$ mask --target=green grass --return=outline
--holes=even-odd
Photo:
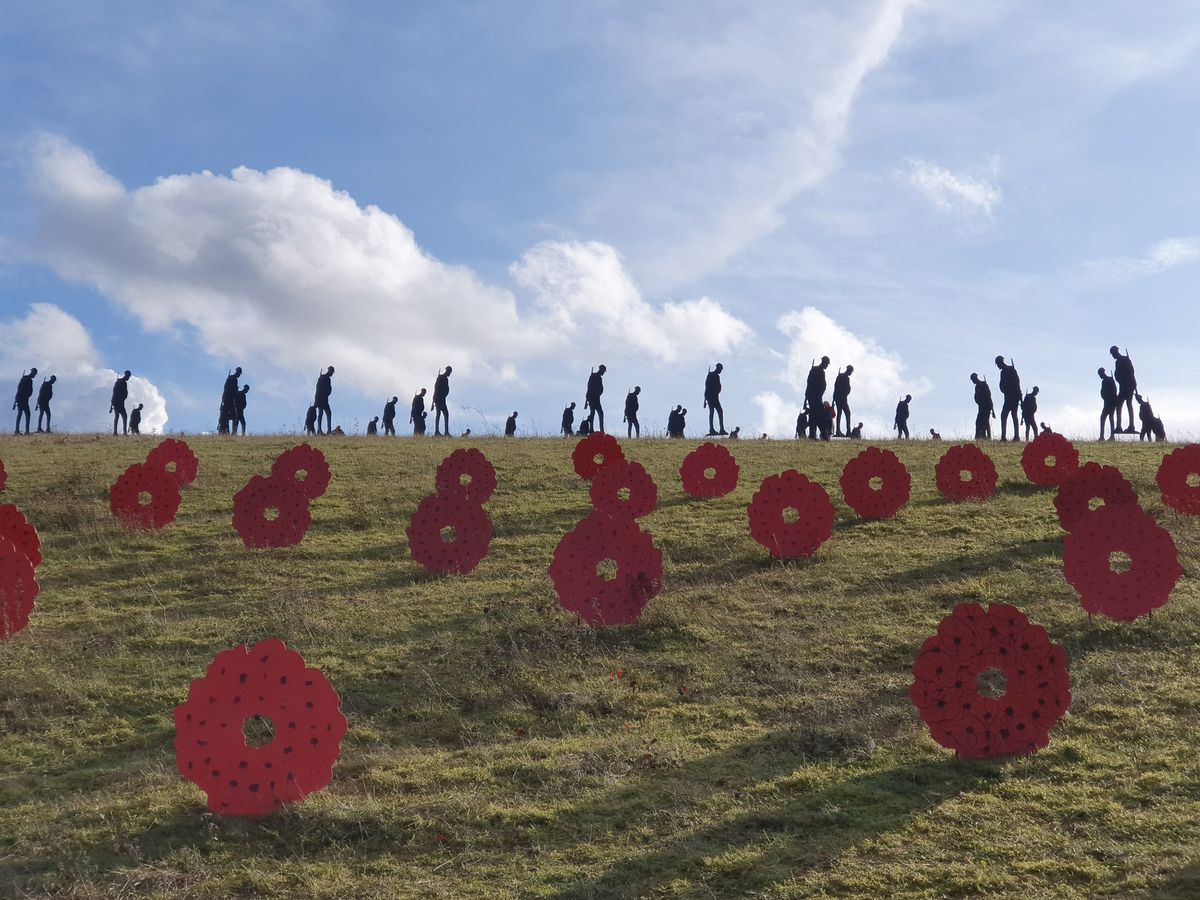
[[[158,533],[126,534],[107,513],[107,486],[153,442],[73,437],[0,442],[10,486],[1,499],[21,505],[43,536],[42,592],[27,631],[0,646],[0,893],[66,896],[532,896],[1193,897],[1200,891],[1200,607],[1196,586],[1200,525],[1163,508],[1153,481],[1162,448],[1083,444],[1083,457],[1118,464],[1177,542],[1186,573],[1167,608],[1130,625],[1086,617],[1061,573],[1061,542],[1049,492],[1030,487],[1019,470],[1019,447],[989,445],[1002,476],[998,495],[987,504],[947,504],[935,494],[932,469],[943,444],[913,443],[895,447],[915,477],[912,501],[894,521],[860,522],[842,501],[836,481],[851,445],[745,441],[734,447],[743,470],[738,490],[719,501],[688,500],[676,473],[688,444],[646,440],[626,447],[659,482],[659,509],[644,522],[664,554],[664,588],[636,626],[594,632],[560,610],[546,570],[558,537],[589,509],[586,485],[571,471],[568,442],[478,440],[498,470],[491,553],[471,576],[430,576],[409,559],[404,530],[442,455],[463,442],[342,439],[323,441],[335,480],[313,507],[314,526],[299,548],[248,552],[230,528],[231,495],[292,442],[285,439],[193,439],[202,466],[174,524]],[[339,692],[350,726],[330,787],[262,821],[224,820],[207,813],[203,793],[175,774],[172,711],[220,649],[277,636],[323,670]],[[915,650],[960,601],[1014,603],[1069,651],[1074,705],[1038,756],[983,762],[960,761],[930,741],[906,694]],[[793,466],[826,486],[838,509],[834,536],[811,560],[779,564],[749,538],[744,508],[763,477]]]

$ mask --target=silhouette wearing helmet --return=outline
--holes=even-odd
[[[905,439],[910,438],[908,427],[908,421],[910,413],[910,404],[912,397],[910,393],[898,402],[895,413],[894,422],[894,427],[897,432],[897,439]]]
[[[576,404],[573,400],[568,406],[564,408],[561,421],[561,434],[568,437],[573,436],[574,432],[574,412]]]
[[[432,399],[435,415],[435,436],[442,434],[450,437],[449,424],[449,416],[447,402],[449,391],[449,377],[453,370],[448,364],[436,377]],[[444,419],[444,432],[440,430]]]
[[[316,434],[322,434],[322,421],[325,420],[325,434],[332,434],[332,416],[329,401],[332,390],[331,380],[335,370],[331,364],[326,372],[321,373],[317,379],[314,401],[318,413],[316,427]]]
[[[39,389],[38,397],[35,408],[39,411],[36,432],[43,433],[42,422],[44,416],[45,420],[45,433],[50,433],[51,427],[51,414],[50,403],[53,396],[53,387],[56,381],[56,376],[52,375],[47,379],[45,379]]]
[[[385,435],[395,436],[395,431],[394,422],[396,414],[396,407],[398,400],[398,396],[393,396],[390,400],[386,401],[384,406],[382,422]],[[421,389],[423,394],[425,389]]]
[[[245,412],[250,386],[247,384],[243,384],[240,391],[235,392],[233,399],[234,409],[234,419],[232,431],[236,435],[240,427],[240,433],[244,436],[246,432]]]
[[[128,434],[128,419],[125,405],[128,395],[128,383],[131,376],[130,370],[125,370],[123,374],[115,380],[112,390],[110,405],[110,412],[114,414],[113,427],[113,436],[117,435],[117,424],[119,419],[122,427],[122,434]]]
[[[1021,410],[1024,427],[1024,437],[1026,441],[1030,440],[1031,436],[1036,437],[1038,432],[1036,415],[1038,406],[1037,399],[1039,392],[1039,387],[1035,385],[1030,392],[1025,395],[1021,402]]]
[[[826,371],[830,363],[829,357],[823,356],[819,362],[812,365],[806,381],[805,400],[808,416],[808,437],[815,440],[818,436],[818,432],[823,420],[823,399],[826,388]]]
[[[25,428],[25,434],[29,434],[30,426],[30,402],[33,392],[33,381],[38,372],[37,368],[31,368],[29,372],[23,374],[19,380],[14,399],[13,407],[17,412],[14,434],[20,434],[21,422],[24,416]]]
[[[1137,391],[1137,383],[1133,364],[1127,351],[1122,355],[1117,346],[1113,345],[1109,349],[1110,354],[1114,360],[1114,367],[1113,376],[1118,388],[1116,411],[1115,410],[1117,432],[1122,432],[1122,407],[1128,411],[1128,426],[1124,429],[1124,433],[1137,433],[1134,424],[1133,400]]]
[[[1101,382],[1102,410],[1100,420],[1100,440],[1105,441],[1104,428],[1106,421],[1109,427],[1109,440],[1113,440],[1117,431],[1115,420],[1118,408],[1118,387],[1114,378],[1106,373],[1105,368],[1101,367],[1096,370]]]
[[[142,411],[144,404],[140,403],[131,411],[129,418],[129,432],[135,435],[140,435],[140,424],[142,416]]]
[[[977,406],[977,414],[975,426],[975,437],[977,439],[991,439],[991,430],[990,419],[995,417],[994,405],[990,388],[985,379],[980,377],[977,373],[971,373],[970,379],[974,385],[974,401]]]
[[[627,437],[633,437],[635,432],[637,437],[640,437],[640,424],[637,416],[640,406],[639,398],[640,390],[640,386],[636,386],[633,390],[628,393],[625,401],[624,416],[624,420],[628,423],[627,430]]]
[[[413,426],[413,435],[417,436],[425,434],[425,399],[426,389],[422,387],[412,400],[410,410],[410,422]],[[435,417],[435,429],[438,424]]]
[[[600,398],[603,392],[603,376],[606,372],[606,366],[601,363],[596,370],[591,372],[587,384],[584,408],[590,410],[588,418],[589,433],[595,430],[595,417],[599,414],[599,432],[604,433],[604,413]]]
[[[1023,393],[1020,384],[1020,379],[1014,364],[1006,364],[1003,355],[998,355],[995,359],[995,363],[1000,373],[999,380],[999,389],[1003,398],[1003,402],[1000,419],[1001,423],[1001,441],[1007,441],[1006,432],[1008,420],[1011,418],[1014,433],[1013,440],[1017,440],[1020,436],[1019,413]]]
[[[507,418],[504,433],[506,437],[514,437],[516,432],[518,412],[513,410],[513,413]]]
[[[850,377],[854,371],[853,365],[848,365],[844,371],[840,371],[834,380],[833,399],[835,410],[835,436],[844,436],[841,425],[843,414],[845,418],[846,436],[849,436],[851,429],[851,412],[848,402],[848,397],[851,391]]]
[[[717,363],[713,369],[707,373],[704,392],[704,404],[709,410],[709,428],[708,435],[713,436],[719,434],[723,435],[727,434],[723,421],[723,408],[719,399],[722,388],[720,375],[723,371],[723,363]],[[714,412],[718,418],[718,430],[714,430],[713,423]]]

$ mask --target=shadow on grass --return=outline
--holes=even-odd
[[[1182,900],[1200,897],[1200,862],[1194,862],[1171,874],[1168,879],[1145,895],[1150,900]]]
[[[1015,565],[1061,554],[1061,540],[1040,539],[1007,546],[981,553],[951,557],[943,557],[931,564],[888,575],[887,580],[892,589],[922,588],[947,580],[982,577],[1000,571],[1006,571]],[[853,584],[853,588],[864,588],[873,585],[878,577],[878,573],[868,573],[867,577]]]

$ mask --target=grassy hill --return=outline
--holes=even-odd
[[[1166,609],[1130,625],[1086,617],[1061,572],[1061,536],[1048,492],[1028,485],[1019,467],[1019,446],[989,445],[1002,477],[995,500],[956,506],[935,494],[932,467],[945,444],[893,445],[914,476],[912,501],[894,521],[862,522],[842,502],[836,481],[853,445],[746,441],[734,446],[743,472],[737,491],[722,500],[694,501],[682,494],[676,470],[691,442],[640,441],[625,447],[659,482],[659,510],[643,521],[664,553],[664,588],[636,626],[595,632],[560,610],[546,571],[559,536],[590,508],[585,484],[572,472],[566,441],[480,439],[500,478],[488,510],[496,527],[490,554],[471,576],[430,576],[409,559],[404,529],[443,455],[463,441],[322,439],[335,477],[300,547],[248,552],[230,527],[232,495],[294,440],[194,438],[201,469],[172,527],[129,535],[107,512],[107,486],[155,442],[80,437],[0,441],[10,485],[0,500],[20,505],[43,536],[42,592],[28,630],[0,646],[0,893],[69,896],[531,896],[1196,897],[1200,891],[1200,599],[1196,586],[1200,525],[1163,508],[1153,481],[1162,447],[1082,444],[1083,458],[1118,464],[1177,542],[1186,575]],[[331,785],[302,804],[261,820],[224,820],[207,813],[203,793],[175,774],[172,710],[220,649],[277,636],[323,671],[339,692],[350,726]],[[1014,603],[1069,651],[1074,704],[1042,754],[984,763],[958,760],[930,740],[906,694],[916,649],[957,602]],[[794,467],[826,486],[838,509],[834,535],[812,560],[779,564],[748,536],[745,508],[762,477]]]

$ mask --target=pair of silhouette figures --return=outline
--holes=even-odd
[[[20,434],[22,419],[24,419],[24,433],[29,435],[31,414],[29,403],[33,393],[34,380],[39,370],[33,366],[27,373],[23,373],[19,380],[12,407],[17,412],[14,434]],[[53,396],[54,385],[57,381],[55,374],[43,379],[39,389],[35,407],[39,412],[36,429],[37,433],[49,433],[51,421],[50,403]],[[46,425],[43,430],[43,419]]]
[[[130,370],[126,370],[115,380],[112,390],[110,401],[110,411],[113,415],[113,436],[117,435],[117,426],[120,421],[122,434],[140,434],[140,425],[144,404],[140,403],[128,414],[125,405],[128,398],[129,383],[131,376]]]
[[[1010,421],[1012,425],[1012,441],[1021,440],[1021,426],[1024,425],[1024,439],[1029,440],[1038,435],[1038,424],[1036,418],[1040,388],[1036,385],[1027,393],[1023,392],[1015,363],[1006,362],[1004,355],[997,355],[994,361],[999,373],[999,389],[1003,398],[1001,413],[1001,441],[1008,441],[1007,428]],[[977,407],[975,427],[975,438],[979,440],[992,438],[991,419],[996,417],[991,389],[985,378],[974,372],[969,377],[974,386],[974,401]]]
[[[830,365],[830,357],[822,356],[819,362],[814,361],[807,376],[803,406],[797,420],[797,438],[806,435],[810,439],[828,440],[832,437],[861,437],[861,423],[855,428],[851,428],[852,416],[848,398],[852,389],[850,378],[854,373],[854,365],[848,365],[835,376],[831,403],[824,399],[827,386],[827,371]],[[841,427],[844,419],[845,430]]]
[[[240,427],[241,434],[246,435],[245,409],[250,386],[246,384],[239,387],[239,379],[243,371],[240,365],[228,374],[223,386],[219,412],[218,427],[218,434],[237,434]]]

